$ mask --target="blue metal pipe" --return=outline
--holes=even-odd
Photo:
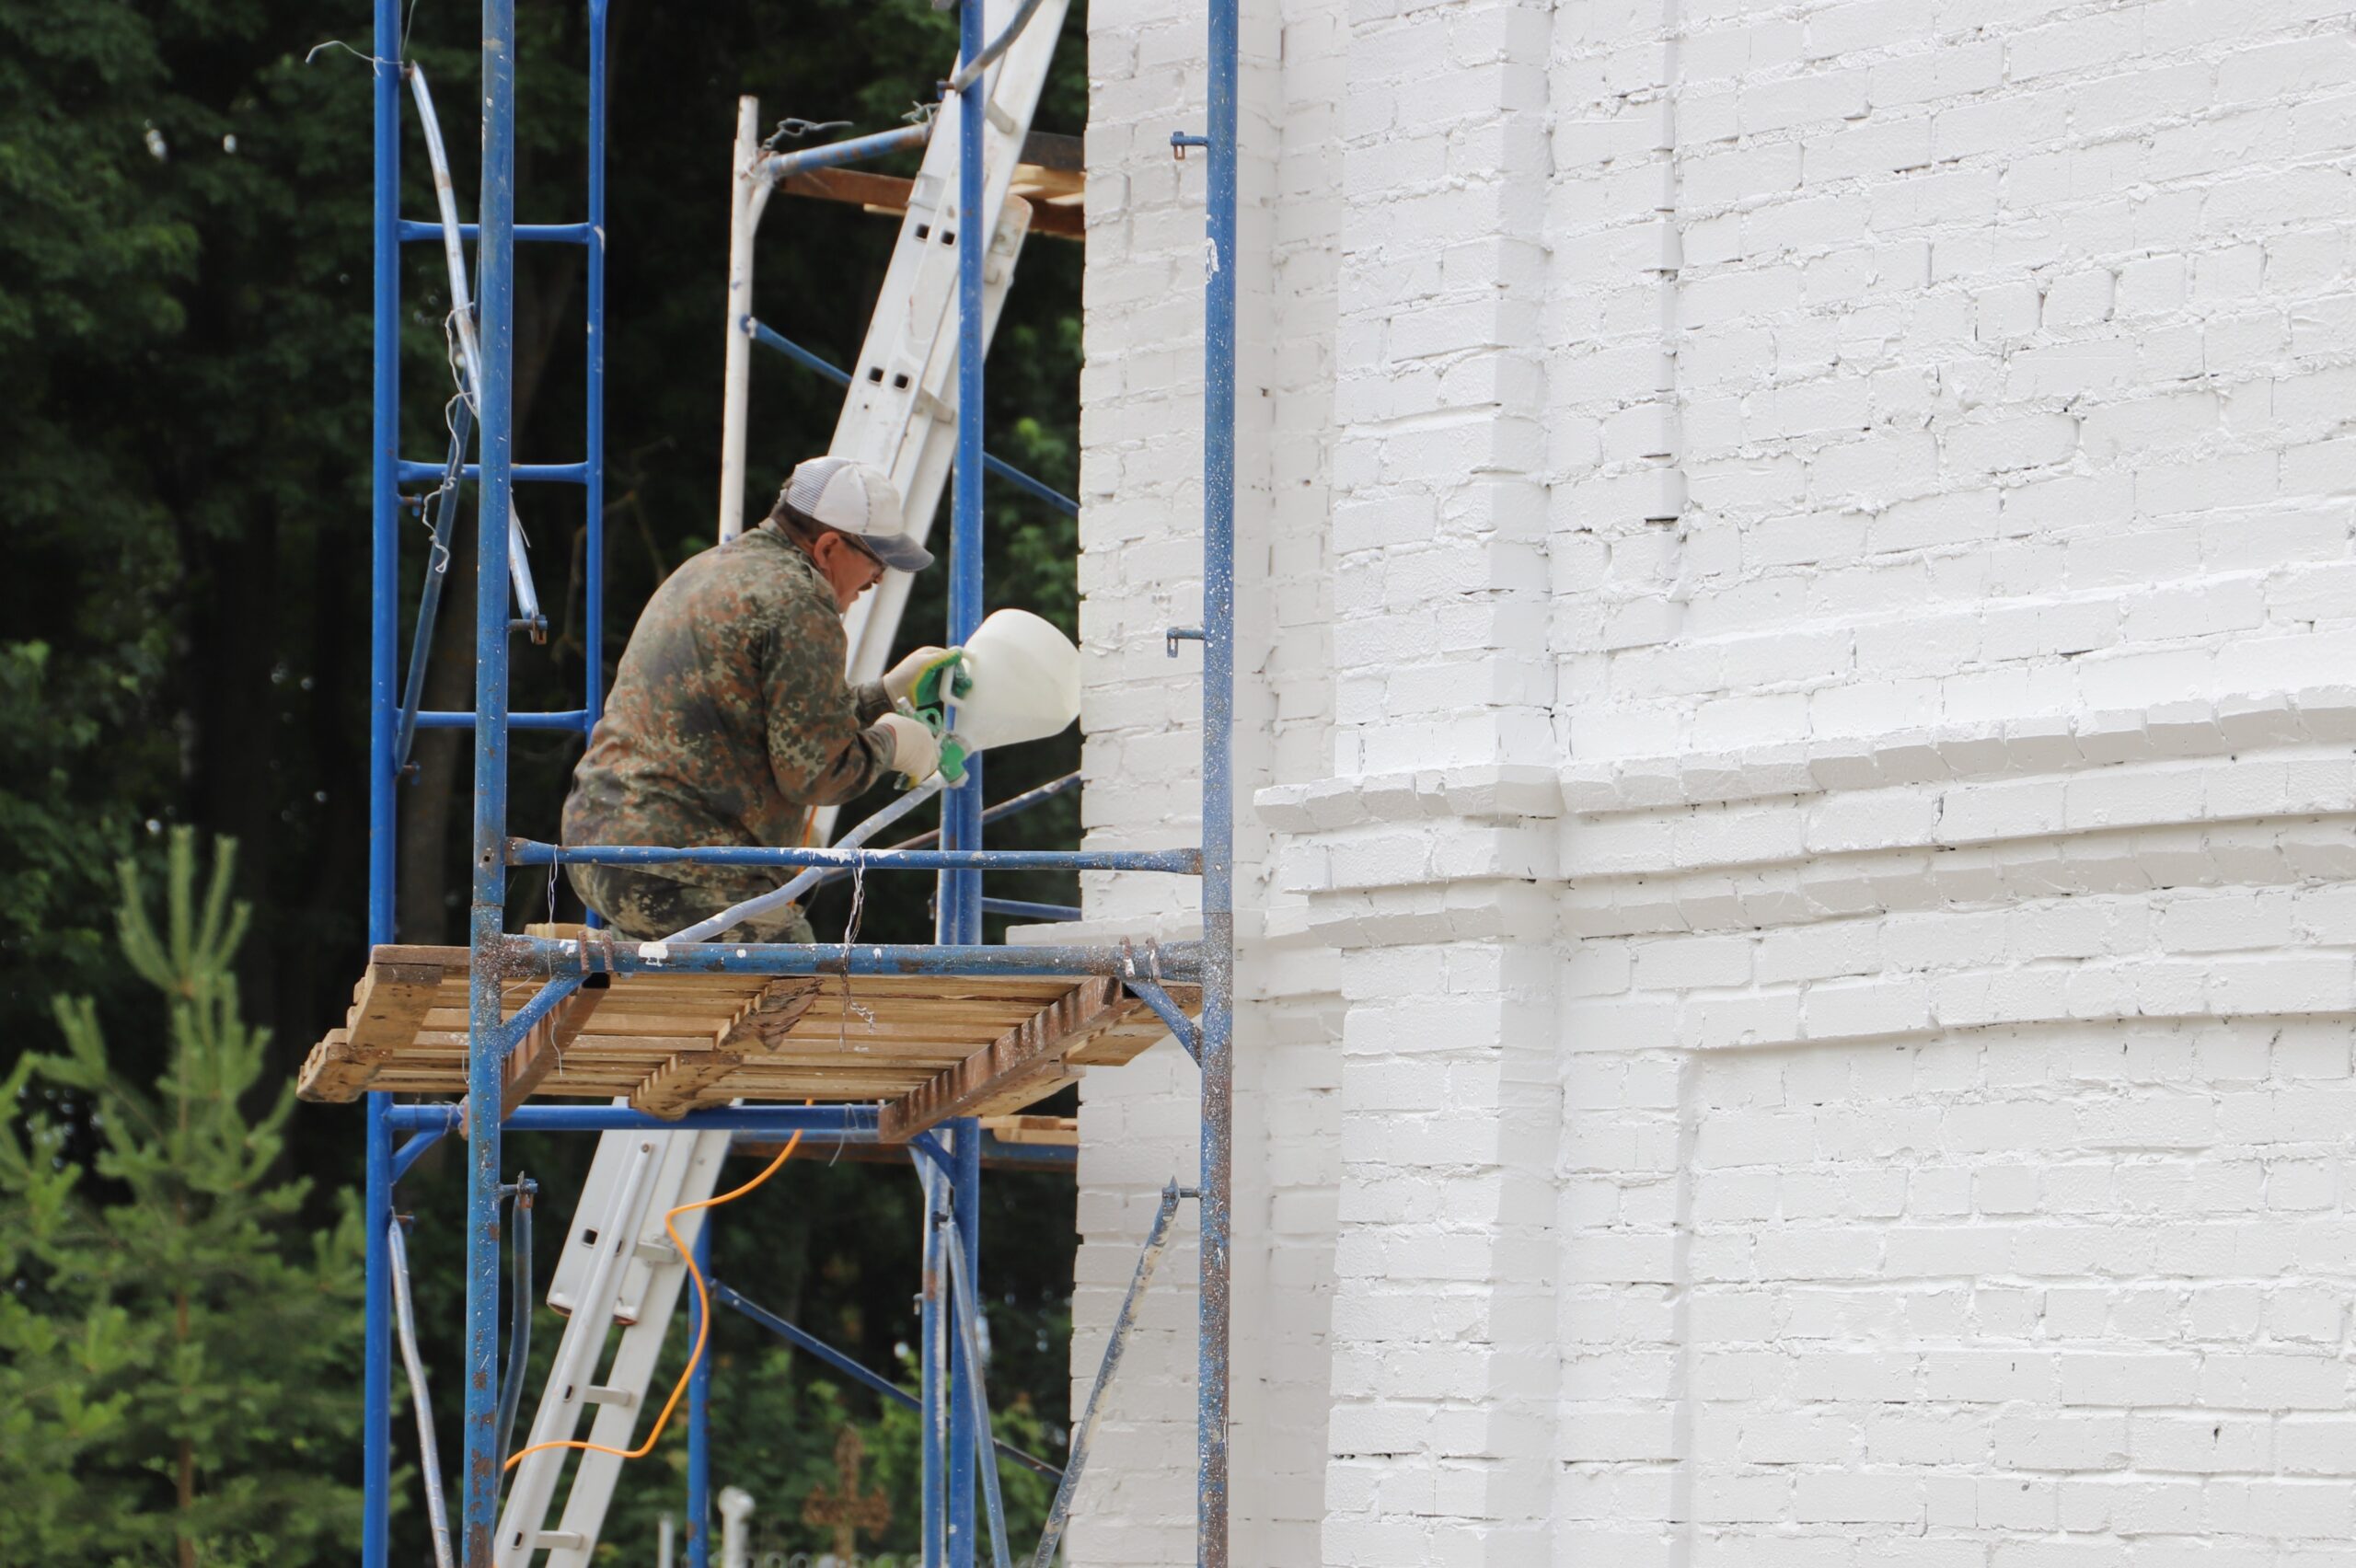
[[[1100,1366],[1082,1412],[1071,1426],[1068,1464],[1053,1502],[1034,1562],[1034,1568],[1051,1568],[1087,1461],[1089,1447],[1104,1396],[1119,1366],[1141,1300],[1167,1247],[1170,1226],[1184,1191],[1172,1182],[1166,1185],[1126,1294],[1109,1334]]]
[[[849,386],[851,378],[848,373],[748,316],[744,320],[755,340],[839,386]],[[1078,516],[1078,502],[1057,491],[1050,486],[986,451],[983,459],[985,471],[1008,481],[1069,515]]]
[[[698,1362],[689,1378],[687,1477],[686,1544],[688,1568],[709,1568],[710,1558],[710,1412],[713,1355],[708,1352]],[[698,1267],[709,1281],[711,1274],[711,1227],[708,1214],[691,1246]],[[688,1293],[690,1345],[701,1334],[704,1321],[703,1304],[692,1289]]]
[[[594,218],[587,224],[518,224],[513,226],[516,243],[560,243],[591,246]],[[397,227],[399,241],[442,244],[444,229],[438,221],[400,220]],[[479,241],[480,225],[462,223],[457,228],[462,241]]]
[[[399,191],[400,15],[398,0],[375,0],[373,46],[373,204],[370,686],[367,928],[372,946],[395,940],[396,751],[399,500],[395,469],[398,444],[399,252],[397,231]],[[385,1120],[393,1098],[382,1092],[366,1095],[364,1111],[365,1156],[362,1511],[360,1550],[361,1568],[387,1568],[389,1555],[391,1319],[389,1233],[393,1187],[391,1133]]]
[[[1076,1146],[1011,1141],[987,1130],[983,1135],[981,1152],[985,1165],[1040,1171],[1069,1176],[1076,1175],[1079,1151]]]
[[[957,413],[948,590],[947,646],[964,646],[982,619],[984,597],[982,546],[985,400],[985,265],[992,236],[983,225],[987,90],[973,85],[956,94],[960,156],[956,212],[963,242],[957,248]],[[982,940],[979,870],[947,870],[939,881],[935,939],[942,943],[976,944]],[[943,795],[941,844],[948,849],[980,849],[982,843],[981,815],[986,758],[977,755],[967,763],[969,777],[959,788]],[[983,0],[965,0],[960,6],[960,60],[976,61],[987,45]]]
[[[552,712],[512,713],[507,716],[507,727],[512,731],[573,731],[587,728],[595,720],[587,710],[560,710]],[[425,710],[417,715],[417,727],[428,729],[472,729],[476,722],[472,713],[445,710]]]
[[[715,1107],[708,1112],[690,1112],[689,1121],[666,1121],[630,1109],[593,1104],[522,1104],[499,1124],[508,1133],[671,1133],[698,1128],[727,1128],[757,1140],[801,1132],[801,1147],[821,1152],[832,1147],[877,1147],[876,1109],[870,1104],[826,1104],[823,1107]],[[407,1129],[410,1136],[394,1152],[394,1182],[399,1182],[433,1146],[457,1129],[467,1114],[456,1101],[391,1107],[386,1135]],[[991,1133],[983,1133],[983,1158],[1063,1171],[1077,1162],[1077,1151],[1060,1144],[1011,1144]],[[933,1156],[936,1163],[945,1163],[930,1132],[909,1139],[909,1152]]]
[[[832,1346],[747,1298],[722,1282],[712,1280],[709,1286],[715,1304],[732,1308],[764,1328],[891,1401],[910,1409],[921,1409],[920,1400]]]
[[[961,1209],[960,1235],[971,1241],[953,1251],[951,1260],[953,1316],[958,1327],[959,1395],[964,1401],[968,1436],[968,1458],[979,1473],[993,1568],[1011,1568],[999,1468],[996,1462],[983,1355],[986,1331],[977,1287],[979,1151],[978,1127],[970,1121],[961,1121],[957,1136],[964,1182],[958,1192],[971,1194],[972,1222]]]
[[[1126,953],[1118,948],[1059,945],[954,948],[920,945],[706,943],[668,945],[623,940],[551,939],[509,936],[499,943],[499,968],[510,977],[600,972],[618,974],[716,973],[770,975],[837,974],[957,974],[1061,975],[1125,974]],[[1195,943],[1171,943],[1160,948],[1160,973],[1169,979],[1191,980],[1196,976],[1201,949]]]
[[[785,1136],[796,1131],[814,1133],[849,1142],[875,1142],[878,1114],[873,1103],[850,1103],[810,1106],[745,1105],[695,1110],[677,1119],[663,1119],[621,1105],[525,1103],[509,1113],[501,1125],[514,1133],[635,1131],[691,1132],[721,1129]],[[465,1113],[461,1103],[445,1101],[390,1106],[385,1119],[390,1129],[438,1136],[456,1131]]]
[[[983,913],[1044,921],[1071,921],[1080,919],[1085,912],[1079,906],[1038,902],[985,897],[979,903]]]
[[[1201,1058],[1200,1029],[1196,1022],[1189,1019],[1161,986],[1149,979],[1129,974],[1124,977],[1124,983],[1169,1029],[1199,1066]]]
[[[400,257],[392,235],[399,192],[400,86],[397,64],[400,19],[398,0],[375,0],[375,59],[373,68],[375,149],[371,495],[370,765],[367,918],[372,944],[394,940],[397,807],[394,757],[400,511],[396,468],[398,434]],[[383,1316],[383,1371],[389,1401],[390,1318]],[[386,1225],[372,1217],[367,1229],[381,1252]],[[380,1285],[387,1277],[380,1268],[374,1273]]]
[[[944,1274],[944,1251],[952,1217],[941,1199],[954,1168],[941,1159],[937,1137],[930,1131],[918,1141],[919,1147],[929,1146],[934,1170],[919,1160],[916,1168],[923,1194],[921,1278],[919,1303],[921,1558],[926,1568],[946,1568],[948,1535],[944,1445],[946,1365]]]
[[[793,362],[821,375],[837,386],[848,386],[851,379],[849,374],[814,352],[786,338],[757,319],[747,316],[743,320],[756,341],[781,353]]]
[[[764,893],[732,905],[692,924],[664,935],[662,942],[695,942],[711,940],[739,924],[773,910],[789,908],[815,884],[823,873],[814,869],[804,870]],[[842,849],[860,846],[937,795],[944,785],[939,778],[903,791],[890,803],[837,837],[836,847]]]
[[[775,183],[797,174],[875,160],[903,152],[919,150],[929,142],[932,125],[928,121],[890,131],[786,153],[772,154],[761,162],[761,176]]]
[[[593,727],[602,710],[603,688],[605,529],[604,499],[605,457],[606,305],[608,234],[606,224],[607,58],[608,0],[589,0],[588,223],[585,308],[586,342],[584,457],[589,475],[584,501],[583,732]]]
[[[976,1475],[976,1414],[979,1379],[972,1356],[979,1339],[971,1327],[971,1315],[978,1309],[979,1143],[976,1120],[958,1117],[947,1123],[953,1170],[949,1193],[953,1220],[945,1239],[953,1252],[944,1271],[950,1290],[945,1320],[949,1325],[949,1401],[947,1473],[951,1562],[957,1568],[972,1568],[978,1555],[975,1485]]]
[[[438,611],[452,557],[449,543],[455,537],[459,495],[458,478],[473,428],[473,414],[467,398],[455,398],[451,421],[452,440],[431,525],[431,540],[405,684],[401,694],[394,755],[396,771],[406,767],[411,754]]]
[[[985,471],[1008,481],[1067,514],[1077,518],[1080,510],[1078,502],[1043,482],[985,452],[983,462]]]
[[[1229,1562],[1230,1288],[1231,1269],[1233,919],[1232,744],[1234,647],[1234,465],[1239,29],[1237,0],[1208,0],[1207,228],[1212,260],[1206,284],[1204,442],[1204,628],[1202,829],[1203,990],[1200,1043],[1200,1202],[1196,1558],[1199,1568],[1226,1568]]]
[[[550,1013],[560,1003],[579,989],[585,976],[577,974],[558,975],[549,979],[516,1014],[502,1024],[497,1053],[502,1060],[513,1052],[527,1033]]]
[[[868,870],[1113,870],[1197,874],[1200,865],[1198,852],[1191,849],[1157,851],[1063,851],[949,849],[912,850],[837,850],[816,847],[768,847],[558,846],[525,839],[510,840],[509,864],[518,866],[561,864],[648,865],[675,863],[791,867],[825,866]],[[944,791],[950,800],[964,791]]]
[[[372,1221],[365,1237],[364,1349],[364,1446],[361,1555],[364,1568],[387,1568],[389,1540],[391,1304],[389,1296],[392,1164],[389,1130],[385,1120],[392,1096],[374,1092],[367,1096],[365,1110],[365,1212]]]
[[[505,464],[513,482],[558,482],[585,484],[591,480],[591,466],[586,462],[565,464]],[[404,459],[398,462],[398,476],[401,483],[438,482],[444,471],[444,465]],[[459,477],[468,481],[480,480],[480,464],[464,464]]]
[[[414,1132],[392,1155],[390,1174],[392,1182],[397,1182],[405,1176],[423,1154],[445,1136],[445,1128]]]
[[[508,732],[507,526],[513,498],[514,206],[515,150],[514,0],[483,0],[479,284],[481,384],[477,389],[480,425],[473,819],[468,1055],[468,1101],[480,1108],[500,1104],[502,1055],[502,978],[486,960],[502,940],[504,910]],[[496,1431],[499,1320],[501,1131],[497,1116],[485,1114],[471,1123],[467,1234],[463,1561],[466,1568],[492,1568],[500,1459]]]
[[[794,1346],[813,1355],[885,1399],[907,1409],[921,1411],[921,1400],[834,1347],[749,1299],[716,1279],[709,1285],[715,1304],[733,1309]],[[1003,1440],[993,1439],[999,1452],[1040,1474],[1060,1480],[1062,1470]]]

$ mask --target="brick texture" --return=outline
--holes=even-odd
[[[2356,388],[2356,6],[2344,0],[1268,0],[1245,6],[1240,325],[1235,1562],[1699,1568],[2343,1568],[2356,1562],[2356,1193],[2350,1190],[2356,962],[2356,444],[2342,428]],[[1201,164],[1168,156],[1203,112],[1202,18],[1168,0],[1091,5],[1081,539],[1090,843],[1188,844],[1198,829],[1196,653],[1161,645],[1199,606]],[[1074,1564],[1192,1562],[1192,1233],[1172,1255],[1114,1398],[1068,1548]],[[1161,1184],[1195,1170],[1195,1073],[1172,1045],[1085,1082],[1074,1389],[1084,1393]],[[1085,881],[1089,934],[1190,935],[1192,889],[1112,874]]]

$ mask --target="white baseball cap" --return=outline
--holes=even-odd
[[[926,569],[935,559],[930,552],[906,533],[900,496],[889,478],[875,467],[849,457],[828,455],[806,459],[793,470],[780,497],[787,506],[822,525],[854,536],[888,567],[913,573]]]

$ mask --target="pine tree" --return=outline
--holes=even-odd
[[[269,1035],[243,1024],[231,964],[249,912],[229,901],[233,846],[219,842],[200,899],[193,834],[179,830],[170,840],[165,919],[159,931],[129,861],[121,866],[120,946],[131,972],[163,994],[167,1066],[150,1087],[118,1078],[88,997],[56,999],[64,1053],[27,1055],[0,1083],[15,1119],[0,1130],[0,1565],[72,1562],[217,1568],[344,1561],[358,1532],[356,1463],[362,1244],[354,1210],[328,1230],[309,1229],[300,1214],[308,1183],[276,1175],[294,1087],[262,1088]]]

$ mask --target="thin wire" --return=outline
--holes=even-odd
[[[853,997],[850,978],[850,957],[863,913],[865,851],[861,847],[854,862],[852,903],[846,923],[843,966],[841,971],[842,1009],[838,1016],[838,1049],[848,1052],[848,1022],[854,1012],[870,1027],[874,1023],[874,1013]]]
[[[636,1448],[626,1450],[577,1439],[558,1440],[530,1446],[511,1455],[502,1470],[512,1470],[525,1456],[551,1449],[574,1449],[632,1460],[646,1457],[657,1444],[706,1350],[711,1317],[708,1283],[690,1249],[676,1228],[676,1217],[687,1212],[712,1208],[735,1201],[761,1186],[792,1156],[803,1135],[798,1128],[772,1161],[754,1178],[730,1193],[675,1206],[664,1213],[664,1228],[674,1247],[686,1262],[694,1283],[699,1309],[698,1335],[689,1357],[645,1441]],[[805,1108],[815,1101],[804,1100]]]
[[[421,522],[428,530],[433,550],[428,565],[429,572],[445,571],[453,557],[429,513],[442,496],[457,486],[458,481],[449,476],[449,470],[445,467],[444,478],[436,482],[434,488],[418,498],[417,506]],[[444,409],[445,429],[454,445],[457,442],[455,413],[463,394],[456,394],[445,401]],[[463,452],[460,455],[461,467],[463,464]]]
[[[329,40],[314,46],[306,55],[304,62],[306,65],[311,63],[318,53],[331,48],[339,49],[374,65],[399,69],[399,62],[387,60],[362,51],[341,40]]]
[[[466,373],[462,349],[456,334],[458,311],[455,306],[441,319],[445,347],[445,360],[449,368],[457,397],[463,398],[479,423],[479,406]]]
[[[848,129],[854,123],[849,121],[812,121],[796,117],[789,117],[779,122],[775,130],[761,144],[763,152],[775,152],[785,139],[799,140],[816,132]]]

